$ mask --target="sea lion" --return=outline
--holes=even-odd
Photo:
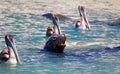
[[[66,45],[65,43],[66,39],[66,38],[65,34],[52,34],[48,39],[44,47],[44,50],[57,53],[63,53],[64,49]]]
[[[54,26],[50,26],[47,28],[46,35],[49,36],[49,37],[44,47],[44,50],[57,53],[63,53],[64,49],[66,45],[65,43],[66,39],[66,38],[65,34],[62,34],[61,30],[58,24],[57,23],[57,18],[58,18],[56,13],[55,13],[51,15],[52,23],[53,21]]]
[[[14,64],[18,64],[16,63],[20,64],[21,63],[17,52],[15,44],[13,35],[7,34],[5,37],[5,41],[7,46],[7,50],[2,50],[0,54],[0,61],[5,63]]]

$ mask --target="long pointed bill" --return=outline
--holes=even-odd
[[[58,24],[57,24],[56,19],[58,20],[58,18],[57,18],[57,14],[55,14],[54,13],[52,14],[52,20],[54,25],[56,25],[59,33],[59,34],[62,34],[61,30]],[[56,19],[55,18],[56,18]]]
[[[12,35],[6,35],[5,38],[6,45],[12,48],[16,57],[16,59],[19,65],[20,64],[21,64],[20,58],[19,58],[18,54],[15,43],[14,39]]]
[[[81,6],[78,6],[78,10],[79,10],[80,17],[82,17]]]
[[[90,27],[86,14],[85,7],[81,6],[79,6],[78,9],[79,9],[80,17],[83,17],[86,24],[85,24],[87,29],[90,29]]]

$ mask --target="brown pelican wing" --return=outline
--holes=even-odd
[[[73,22],[75,20],[64,15],[56,13],[58,15],[56,15],[59,21],[69,22]],[[47,14],[43,14],[42,16],[47,18],[51,20],[52,20],[52,13],[45,13]]]

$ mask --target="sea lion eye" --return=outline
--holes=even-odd
[[[54,37],[53,36],[52,40],[56,40],[58,38]]]

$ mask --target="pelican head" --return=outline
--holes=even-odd
[[[5,62],[10,59],[10,51],[8,50],[2,50],[0,54],[0,60],[4,62]],[[9,34],[8,33],[5,37],[5,41],[8,48],[9,47],[14,48],[12,42],[13,44],[13,36]]]
[[[13,35],[7,34],[5,37],[5,39],[6,45],[12,48],[14,48],[14,46],[15,44]]]
[[[0,54],[0,60],[7,63],[16,64],[16,63],[20,64],[20,60],[17,52],[14,39],[13,35],[8,34],[5,36],[5,40],[6,44],[8,50],[2,50],[2,52]]]
[[[48,26],[46,33],[46,36],[51,36],[53,34],[61,34],[61,31],[59,25],[57,24],[58,18],[57,13],[52,13],[51,16],[53,24],[53,26]]]
[[[48,26],[46,33],[46,36],[52,36],[50,35],[54,34],[54,26]]]
[[[9,58],[9,54],[7,50],[2,50],[0,54],[0,60],[3,62],[7,61]]]

